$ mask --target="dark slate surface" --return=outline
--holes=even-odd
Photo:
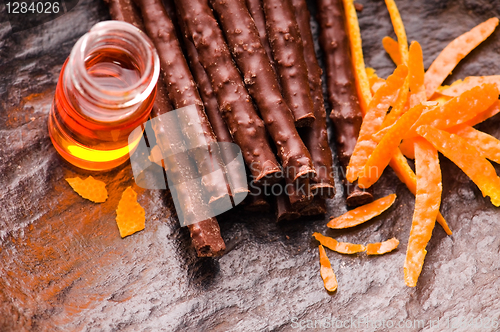
[[[321,318],[391,320],[395,324],[404,319],[425,321],[425,328],[411,327],[408,331],[439,331],[445,328],[430,328],[428,320],[460,318],[500,319],[499,278],[500,217],[498,212],[463,173],[446,159],[442,158],[444,185],[442,211],[454,233],[449,238],[438,225],[430,242],[423,272],[416,288],[405,287],[403,280],[403,264],[413,208],[413,197],[389,169],[375,189],[377,198],[396,192],[399,198],[389,211],[363,226],[347,231],[327,231],[325,219],[304,220],[277,226],[270,214],[251,214],[236,209],[219,218],[223,236],[230,250],[220,259],[198,259],[191,248],[188,232],[177,225],[168,194],[152,190],[142,190],[134,186],[130,166],[126,165],[110,172],[93,175],[107,183],[110,198],[100,206],[81,199],[66,183],[63,178],[77,176],[86,177],[89,173],[71,167],[58,157],[47,135],[47,118],[59,71],[76,40],[98,21],[108,19],[107,8],[100,0],[82,0],[72,11],[40,27],[12,34],[5,19],[5,5],[0,5],[0,238],[0,331],[36,330],[143,331],[213,331],[294,330],[294,321]],[[488,18],[499,15],[500,1],[475,0],[445,1],[398,1],[409,39],[422,42],[426,67],[450,40]],[[401,242],[399,250],[381,257],[343,256],[328,252],[340,286],[335,294],[329,294],[324,290],[320,276],[316,243],[310,236],[316,230],[346,241],[366,243],[396,236]],[[383,1],[360,0],[365,6],[360,18],[367,65],[375,68],[385,77],[395,68],[381,46],[382,36],[394,34]],[[132,184],[147,215],[146,230],[125,239],[120,238],[114,219],[116,206],[122,191]],[[471,75],[500,74],[499,33],[495,34],[462,62],[449,81]],[[328,203],[328,215],[339,215],[346,210],[340,193]],[[499,117],[479,126],[484,130],[500,138]],[[353,330],[377,330],[362,325]]]

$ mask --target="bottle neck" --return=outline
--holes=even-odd
[[[84,117],[100,122],[116,122],[132,117],[142,104],[154,91],[159,75],[160,68],[158,56],[153,45],[146,35],[135,27],[127,23],[118,21],[106,21],[97,24],[86,34],[78,40],[69,57],[64,69],[63,80],[65,93],[71,103],[75,104],[75,109]]]

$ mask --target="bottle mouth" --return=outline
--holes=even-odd
[[[105,21],[97,24],[86,34],[78,40],[70,55],[68,64],[73,70],[65,72],[72,76],[68,78],[84,100],[90,104],[99,108],[113,110],[109,115],[101,112],[96,112],[94,107],[84,108],[85,113],[97,113],[87,115],[97,118],[105,118],[109,120],[120,118],[134,112],[137,106],[149,97],[156,85],[160,71],[159,59],[155,47],[147,36],[141,31],[129,23],[118,21]],[[137,79],[132,83],[121,87],[117,86],[110,87],[89,73],[87,63],[90,58],[103,54],[113,53],[118,54],[123,54],[133,61],[135,68],[139,74]]]

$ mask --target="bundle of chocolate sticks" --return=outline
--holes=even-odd
[[[157,98],[151,114],[151,118],[188,105],[196,105],[201,123],[199,137],[204,137],[207,143],[220,142],[236,143],[240,148],[251,177],[251,191],[244,203],[247,210],[264,210],[269,203],[260,190],[253,190],[278,183],[287,188],[274,198],[278,221],[325,213],[325,199],[332,198],[335,193],[332,154],[328,143],[326,113],[322,90],[322,72],[315,54],[306,0],[127,0],[107,0],[112,18],[133,24],[148,35],[158,51],[162,72],[158,85]],[[339,163],[339,174],[343,175],[355,146],[362,120],[362,114],[355,85],[348,38],[345,32],[345,21],[342,0],[317,0],[320,44],[324,52],[328,96]],[[180,178],[193,178],[193,174],[204,174],[202,181],[212,204],[229,194],[225,182],[217,172],[207,172],[212,162],[206,151],[196,151],[192,154],[169,159],[168,169]],[[223,254],[225,247],[216,218],[211,218],[189,226],[193,244],[199,256],[214,256]],[[372,201],[371,193],[341,178],[345,187],[347,205],[353,207]],[[181,189],[192,192],[181,196],[187,201],[202,189],[191,187]],[[193,202],[185,201],[183,214],[196,213]],[[229,195],[248,190],[246,186],[235,186]],[[160,150],[162,145],[161,128],[155,131]],[[221,165],[226,156],[221,152]],[[185,135],[180,131],[175,135]]]

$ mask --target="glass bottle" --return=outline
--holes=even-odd
[[[155,48],[147,36],[133,25],[118,21],[106,21],[97,24],[76,43],[62,68],[49,117],[49,132],[53,145],[62,157],[72,164],[81,168],[91,170],[105,170],[113,168],[126,161],[140,139],[140,135],[129,144],[129,134],[148,119],[156,94],[156,85],[160,70],[159,60]]]

